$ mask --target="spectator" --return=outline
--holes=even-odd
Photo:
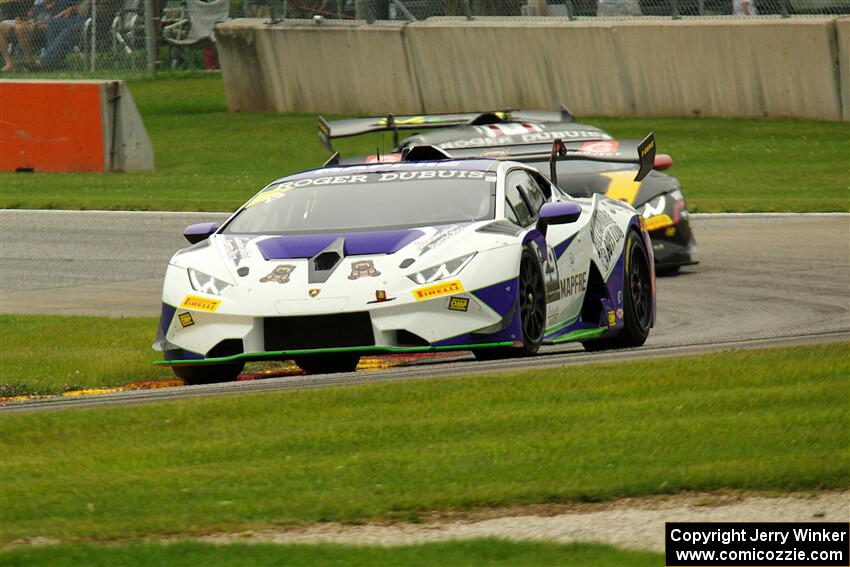
[[[36,0],[32,8],[24,17],[20,17],[13,20],[6,20],[0,23],[0,51],[2,51],[4,63],[3,72],[8,72],[14,70],[10,43],[15,37],[21,55],[22,65],[29,70],[34,70],[38,67],[34,57],[33,44],[39,48],[46,43],[46,29],[47,21],[55,14],[71,5],[72,0]]]
[[[754,0],[733,0],[733,14],[737,16],[756,16],[758,13]]]
[[[16,20],[4,20],[0,22],[0,51],[2,54],[4,64],[0,72],[4,73],[13,71],[14,67],[12,57],[12,53],[10,47],[10,36],[16,24]]]
[[[79,43],[84,25],[90,9],[90,0],[83,0],[79,3],[64,8],[48,20],[46,27],[47,45],[41,57],[36,63],[36,69],[41,70],[59,70],[64,67],[66,55]]]
[[[249,18],[270,18],[270,8],[267,0],[246,0],[245,5],[245,16]]]

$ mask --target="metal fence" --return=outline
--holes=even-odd
[[[285,18],[357,19],[372,22],[385,20],[414,21],[437,18],[468,20],[497,17],[524,17],[569,19],[610,18],[764,17],[850,14],[850,0],[208,0],[0,0],[0,53],[3,59],[3,78],[46,74],[72,76],[122,76],[153,73],[158,69],[213,69],[218,67],[214,44],[213,25],[230,17],[258,17],[273,21]]]
[[[217,68],[213,29],[215,24],[230,18],[230,0],[224,0],[71,0],[0,0],[0,52],[3,60],[2,77],[19,77],[35,73],[53,76],[128,76],[155,72],[159,68],[191,69]]]

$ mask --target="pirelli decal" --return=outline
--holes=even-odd
[[[211,312],[215,312],[221,303],[221,300],[212,299],[191,295],[187,295],[184,299],[179,308],[191,309],[199,311]]]
[[[459,280],[453,280],[455,281],[445,282],[417,289],[412,292],[414,297],[417,301],[422,300],[430,299],[441,296],[459,293],[464,291],[462,284]]]

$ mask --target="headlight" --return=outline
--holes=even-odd
[[[660,214],[664,212],[666,203],[665,195],[663,194],[651,200],[642,207],[642,216],[647,219]]]
[[[438,265],[430,267],[408,276],[412,281],[418,284],[424,284],[456,276],[469,262],[475,255],[475,251],[473,253],[453,259]]]
[[[232,284],[191,268],[187,270],[191,286],[196,291],[202,292],[214,295],[221,295],[234,284]]]

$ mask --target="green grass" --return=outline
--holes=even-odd
[[[117,386],[135,381],[174,377],[170,369],[152,366],[151,362],[157,359],[157,353],[146,348],[154,339],[157,327],[156,318],[106,318],[92,317],[0,315],[0,396],[39,394],[54,394],[81,388]]]
[[[729,353],[653,361],[592,365],[487,376],[186,400],[158,404],[0,415],[0,544],[24,537],[131,539],[147,534],[193,534],[325,521],[415,520],[430,512],[517,504],[604,500],[628,496],[729,489],[775,491],[845,488],[850,484],[850,361],[847,343],[831,345]]]
[[[0,563],[9,567],[69,567],[74,566],[97,567],[148,567],[154,565],[167,565],[171,567],[230,567],[234,566],[327,567],[359,566],[380,567],[475,567],[498,566],[523,567],[557,566],[570,567],[656,567],[663,563],[663,556],[657,553],[621,550],[602,545],[513,542],[491,539],[476,540],[393,547],[328,545],[248,545],[242,544],[218,545],[194,543],[163,544],[151,543],[114,546],[66,545],[17,549],[0,553]]]
[[[0,174],[0,208],[128,209],[149,210],[234,210],[270,180],[298,170],[317,167],[329,156],[316,137],[316,116],[227,112],[221,77],[217,74],[190,74],[178,78],[172,74],[154,79],[134,79],[128,82],[153,142],[157,167],[155,172],[116,174]],[[805,121],[696,118],[581,118],[585,121],[599,125],[618,137],[642,137],[648,130],[655,130],[660,151],[672,154],[677,164],[668,172],[679,177],[693,211],[847,211],[850,207],[850,128],[847,123]],[[373,154],[376,146],[391,147],[391,137],[387,133],[339,141],[343,155]]]

